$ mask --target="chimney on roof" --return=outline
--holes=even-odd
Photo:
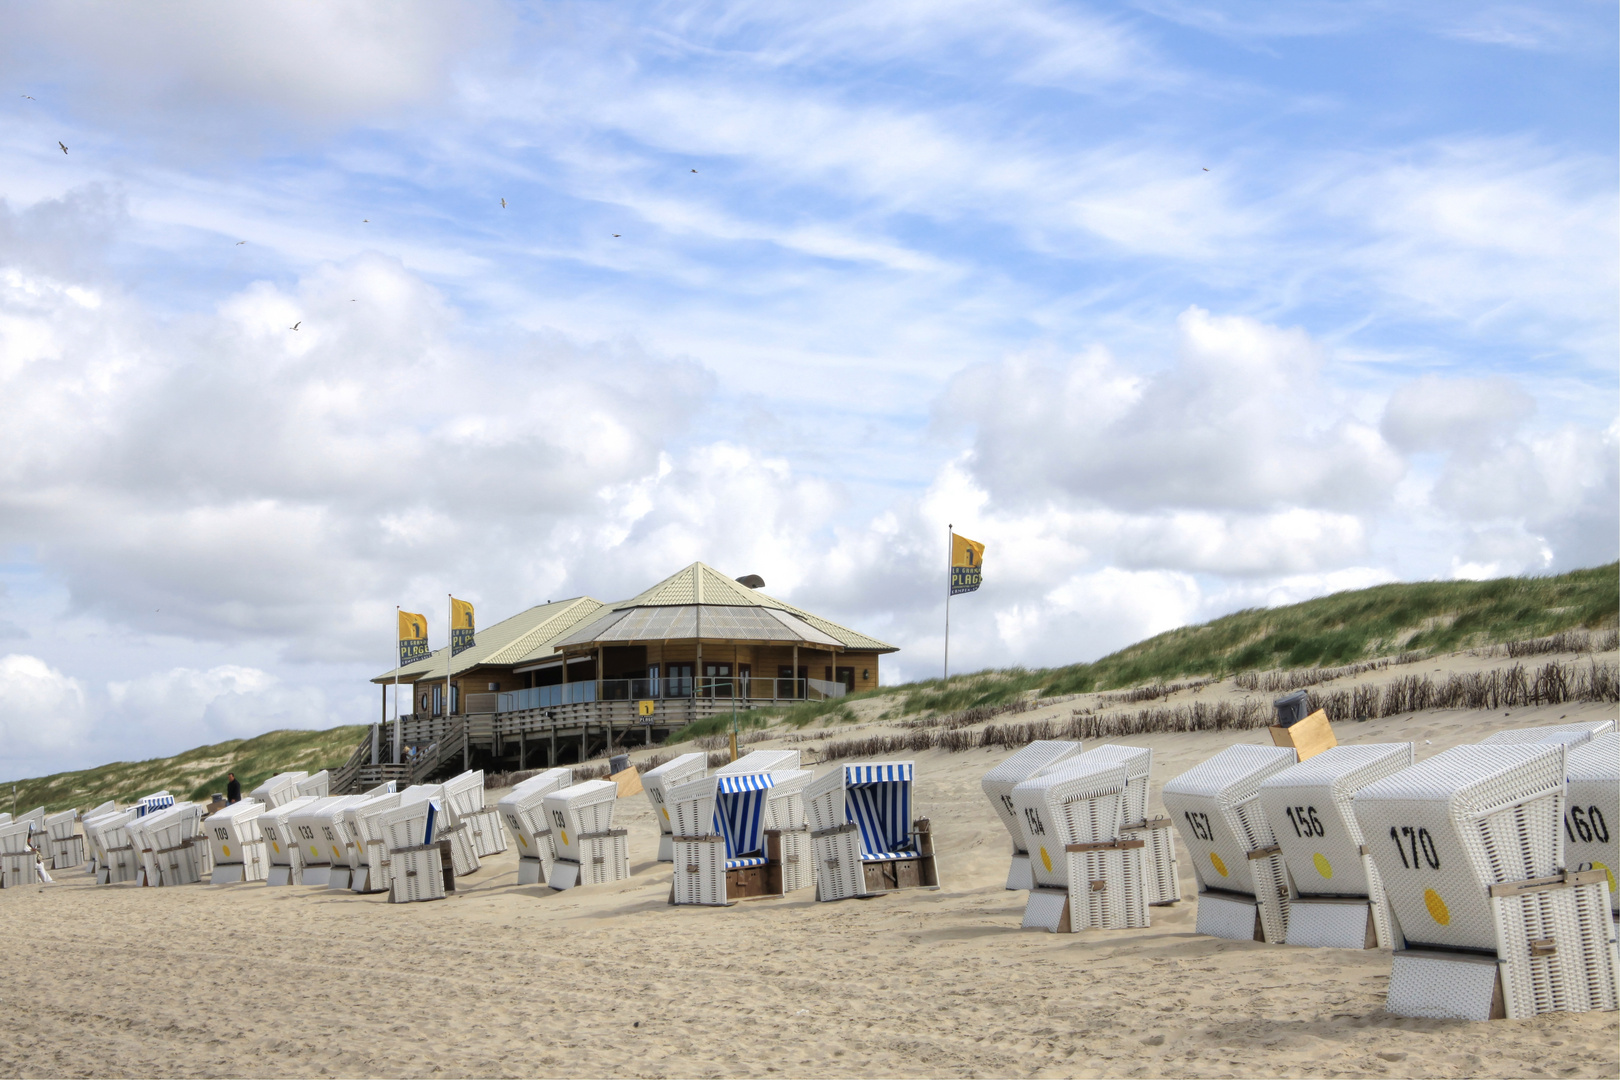
[[[749,574],[735,579],[741,584],[750,589],[758,589],[765,587],[765,582],[763,578],[756,574]]]

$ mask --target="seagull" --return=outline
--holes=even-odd
[[[59,146],[64,154],[68,154],[68,148],[63,143],[59,141]]]
[[[1203,167],[1201,171],[1210,171],[1207,167]]]
[[[30,95],[22,94],[21,97],[30,100],[38,100]]]
[[[289,328],[294,331],[297,331],[301,325],[301,320],[298,320],[293,326]]]
[[[507,208],[507,202],[503,197],[500,201],[503,209]]]
[[[363,219],[363,223],[369,223],[369,219]]]
[[[689,170],[694,174],[695,174],[699,171],[694,168],[694,169]]]
[[[614,234],[612,235],[616,238],[619,238],[621,234]]]
[[[240,241],[236,242],[236,246],[241,246],[247,243],[247,241],[243,240],[245,241]]]

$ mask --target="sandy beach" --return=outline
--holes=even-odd
[[[0,1049],[0,1074],[26,1076],[892,1076],[1502,1076],[1611,1077],[1620,1072],[1620,1017],[1607,1012],[1477,1024],[1396,1019],[1382,1011],[1389,953],[1288,948],[1194,935],[1196,885],[1183,853],[1183,903],[1154,911],[1150,930],[1055,935],[1019,929],[1024,894],[1003,890],[1009,842],[978,788],[980,776],[1007,752],[918,753],[917,811],[933,820],[944,888],[824,905],[809,891],[717,910],[668,906],[670,866],[655,863],[656,827],[644,796],[620,800],[617,823],[630,830],[633,877],[623,884],[562,892],[516,885],[516,855],[493,856],[445,902],[390,906],[380,897],[258,884],[169,888],[95,887],[78,871],[61,872],[58,885],[0,892],[0,922],[9,955],[0,1004],[14,1019]],[[1441,711],[1336,726],[1340,743],[1415,741],[1421,758],[1503,728],[1613,717],[1611,705],[1563,705],[1504,713]],[[1269,742],[1265,730],[1117,739],[1155,750],[1153,803],[1165,781],[1234,742]]]

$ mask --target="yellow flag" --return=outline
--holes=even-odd
[[[398,613],[399,625],[400,666],[425,658],[429,655],[426,621],[425,616],[400,610]]]
[[[985,545],[957,534],[952,534],[952,543],[950,594],[955,595],[973,591],[979,588],[982,582],[982,562]]]
[[[453,656],[474,646],[474,609],[473,604],[450,597],[451,615],[451,655]]]

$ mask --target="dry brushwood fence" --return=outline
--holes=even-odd
[[[1144,734],[1254,729],[1271,724],[1272,708],[1264,700],[1244,699],[1238,702],[1196,703],[1098,715],[1077,708],[1068,719],[988,725],[974,732],[965,728],[994,714],[1028,709],[1027,701],[995,709],[964,710],[931,724],[915,721],[909,734],[837,740],[821,750],[821,761],[855,757],[876,757],[934,749],[961,751],[982,748],[1018,748],[1036,740],[1117,738]],[[1332,721],[1365,720],[1440,708],[1489,709],[1586,702],[1620,703],[1620,669],[1615,664],[1592,661],[1586,664],[1549,663],[1530,673],[1522,665],[1482,672],[1452,675],[1438,684],[1426,676],[1403,676],[1381,687],[1370,685],[1326,694],[1310,693],[1310,708],[1325,710]],[[975,720],[965,720],[967,713],[982,714]]]

